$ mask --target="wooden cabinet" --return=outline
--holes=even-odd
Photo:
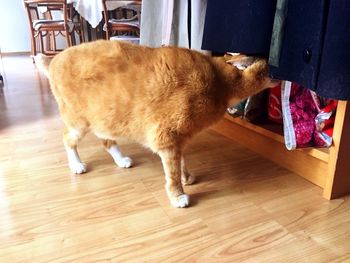
[[[339,101],[337,110],[333,136],[333,146],[329,148],[316,148],[298,149],[293,151],[289,151],[285,148],[282,127],[271,124],[264,124],[258,125],[247,122],[239,118],[234,118],[227,114],[224,119],[212,128],[219,133],[239,143],[244,145],[254,151],[301,176],[313,183],[323,188],[323,196],[328,199],[336,198],[348,193],[350,193],[350,104],[345,101]]]

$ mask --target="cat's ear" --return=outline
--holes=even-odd
[[[240,70],[244,70],[248,67],[253,64],[256,59],[255,57],[251,57],[239,54],[236,54],[232,55],[225,55],[226,61],[226,63],[230,64],[234,66]]]

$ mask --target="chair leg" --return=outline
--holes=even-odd
[[[50,42],[51,38],[51,33],[49,30],[47,33],[46,31],[45,43],[45,47],[47,51],[50,51],[52,47],[51,44],[51,40]]]
[[[66,42],[66,44],[67,48],[71,46],[70,41],[70,34],[68,30],[65,30]]]
[[[54,31],[49,31],[51,32],[48,32],[46,37],[47,41],[47,47],[49,47],[49,49],[47,50],[54,51],[56,50],[55,41],[55,35]]]
[[[73,46],[77,45],[76,44],[75,32],[77,31],[73,30],[70,36],[71,38],[71,45]]]
[[[86,37],[85,32],[86,34],[84,27],[84,23],[82,20],[81,27],[81,32],[82,42],[83,44],[86,40],[85,35]],[[88,30],[88,29],[86,26],[87,30]]]
[[[85,42],[84,32],[83,25],[81,22],[79,33],[79,38],[80,44]]]
[[[30,41],[31,51],[31,55],[33,62],[34,63],[35,63],[34,59],[34,55],[35,57],[37,52],[36,47],[37,43],[36,42],[35,34],[33,30],[31,30],[30,33]]]
[[[39,40],[39,44],[41,52],[41,53],[46,54],[43,41],[43,37],[42,32],[39,32],[38,34]]]
[[[36,47],[36,40],[33,32],[31,32],[31,55],[33,63],[35,63],[34,59],[34,55],[35,56],[37,52]]]
[[[56,40],[55,33],[56,32],[52,31],[52,39],[53,51],[56,52],[57,50]]]

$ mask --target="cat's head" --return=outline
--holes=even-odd
[[[268,64],[266,59],[256,57],[252,56],[248,56],[240,54],[235,54],[230,53],[232,54],[226,54],[225,57],[226,63],[230,64],[246,74],[252,74],[257,73],[256,77],[263,78],[265,88],[270,88],[275,87],[280,84],[281,81],[273,78],[269,77],[268,72]]]

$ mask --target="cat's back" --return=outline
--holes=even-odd
[[[77,95],[81,101],[89,98],[90,101],[99,98],[105,100],[113,98],[126,105],[130,102],[148,104],[151,108],[166,107],[170,104],[183,104],[189,101],[198,100],[215,92],[214,88],[215,75],[210,57],[194,51],[182,48],[170,47],[152,48],[130,44],[125,42],[101,40],[69,48],[57,55],[50,64],[50,78],[52,89],[60,89],[58,93],[70,99]]]
[[[50,78],[62,78],[63,76],[68,77],[87,79],[103,73],[105,78],[116,71],[122,72],[133,64],[138,64],[141,60],[141,56],[147,56],[147,54],[151,52],[151,48],[133,45],[125,42],[117,41],[98,40],[93,42],[86,43],[76,46],[71,47],[56,55],[52,61],[49,68]]]
[[[153,48],[131,44],[126,42],[116,41],[99,40],[92,42],[86,43],[68,48],[54,57],[49,67],[50,77],[58,81],[70,78],[79,79],[95,79],[99,80],[111,78],[118,78],[118,76],[125,75],[133,76],[134,79],[148,79],[154,77],[162,79],[170,77],[166,74],[170,74],[172,79],[177,78],[181,79],[190,74],[205,74],[210,72],[211,62],[209,58],[201,53],[182,48],[174,47],[169,47]]]

